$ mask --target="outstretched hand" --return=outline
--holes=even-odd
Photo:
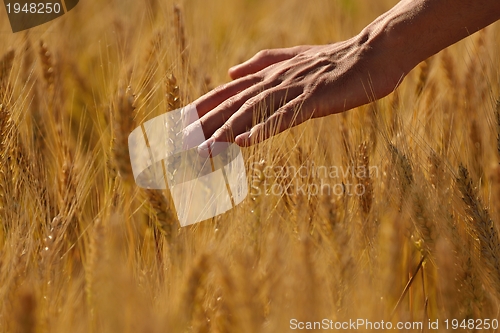
[[[195,101],[202,128],[207,139],[198,149],[202,155],[207,155],[214,142],[234,142],[241,146],[248,146],[261,141],[309,119],[323,116],[348,110],[389,94],[401,80],[404,73],[384,50],[376,49],[360,36],[347,41],[329,45],[305,46],[261,51],[249,60],[230,69],[229,74],[234,81],[220,86]],[[257,124],[252,126],[257,118]],[[212,154],[218,153],[212,150]]]
[[[500,2],[496,0],[401,0],[398,4],[375,20],[358,35],[346,41],[328,45],[296,47],[261,51],[249,60],[228,70],[234,80],[211,91],[194,102],[201,122],[191,126],[201,126],[207,140],[198,147],[200,155],[217,154],[217,147],[225,147],[213,143],[234,142],[241,146],[247,146],[261,141],[311,118],[320,117],[348,110],[385,96],[394,90],[408,72],[420,62],[474,32],[500,19]]]

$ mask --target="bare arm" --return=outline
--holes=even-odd
[[[402,0],[394,7],[371,23],[356,36],[346,41],[329,45],[305,46],[261,51],[248,61],[230,69],[229,74],[235,80],[221,86],[201,97],[195,102],[205,136],[209,139],[199,147],[200,154],[206,155],[210,152],[217,154],[212,144],[216,142],[234,142],[243,146],[262,141],[273,135],[312,118],[324,116],[345,111],[383,97],[392,92],[412,68],[420,62],[450,45],[500,19],[500,0]],[[257,125],[251,126],[257,116]]]
[[[500,1],[494,0],[404,0],[374,21],[367,29],[386,36],[387,47],[393,49],[399,49],[405,57],[405,66],[412,68],[417,64],[438,52],[500,19]]]

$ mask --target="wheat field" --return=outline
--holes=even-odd
[[[358,331],[391,331],[447,332],[456,324],[456,331],[472,331],[469,321],[493,324],[500,316],[500,71],[500,24],[495,24],[419,64],[391,96],[344,113],[306,122],[259,145],[243,149],[251,193],[240,205],[225,214],[185,228],[178,226],[170,192],[137,188],[132,175],[127,144],[128,134],[144,121],[185,105],[228,79],[227,68],[245,60],[261,49],[334,42],[349,38],[397,2],[392,0],[287,0],[208,0],[81,1],[75,9],[53,22],[13,35],[5,18],[0,24],[0,332],[288,332],[308,323],[317,331],[335,331],[335,323],[364,320]],[[420,323],[424,326],[397,328],[397,323]],[[324,172],[282,173],[275,170],[299,170]],[[333,327],[313,327],[326,319]],[[334,191],[318,191],[325,184]],[[386,329],[375,329],[383,320]]]

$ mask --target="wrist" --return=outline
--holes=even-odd
[[[415,32],[419,28],[413,24],[408,24],[402,16],[400,5],[396,5],[394,8],[379,17],[361,31],[357,38],[366,42],[370,48],[374,50],[404,76],[410,72],[415,67],[429,56],[421,49],[415,48]]]
[[[408,44],[413,40],[402,37],[400,33],[395,31],[392,25],[391,17],[392,13],[389,11],[375,20],[354,37],[355,43],[360,47],[366,50],[365,53],[371,60],[373,68],[383,69],[381,75],[385,76],[394,88],[398,86],[407,74],[423,60],[425,60],[422,55],[410,52]]]

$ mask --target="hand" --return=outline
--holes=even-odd
[[[262,141],[277,133],[310,119],[348,110],[385,96],[395,89],[409,71],[422,61],[450,45],[499,19],[500,15],[500,2],[496,0],[461,1],[451,0],[402,0],[389,11],[377,18],[357,36],[344,42],[329,45],[297,47],[262,51],[246,62],[230,69],[229,74],[235,80],[219,87],[194,101],[201,122],[192,126],[201,126],[207,140],[198,147],[200,155],[218,154],[212,148],[224,146],[213,143],[235,141],[238,145],[245,146]],[[256,125],[251,127],[255,119]]]
[[[381,52],[358,37],[347,41],[330,45],[306,46],[261,51],[248,61],[229,70],[229,75],[235,80],[211,91],[194,102],[197,108],[202,128],[208,140],[198,147],[202,155],[208,155],[207,147],[212,147],[214,142],[234,142],[241,146],[246,146],[259,142],[311,118],[320,117],[348,110],[382,97],[393,91],[405,74],[391,58],[389,52]],[[259,122],[252,127],[255,117]]]

